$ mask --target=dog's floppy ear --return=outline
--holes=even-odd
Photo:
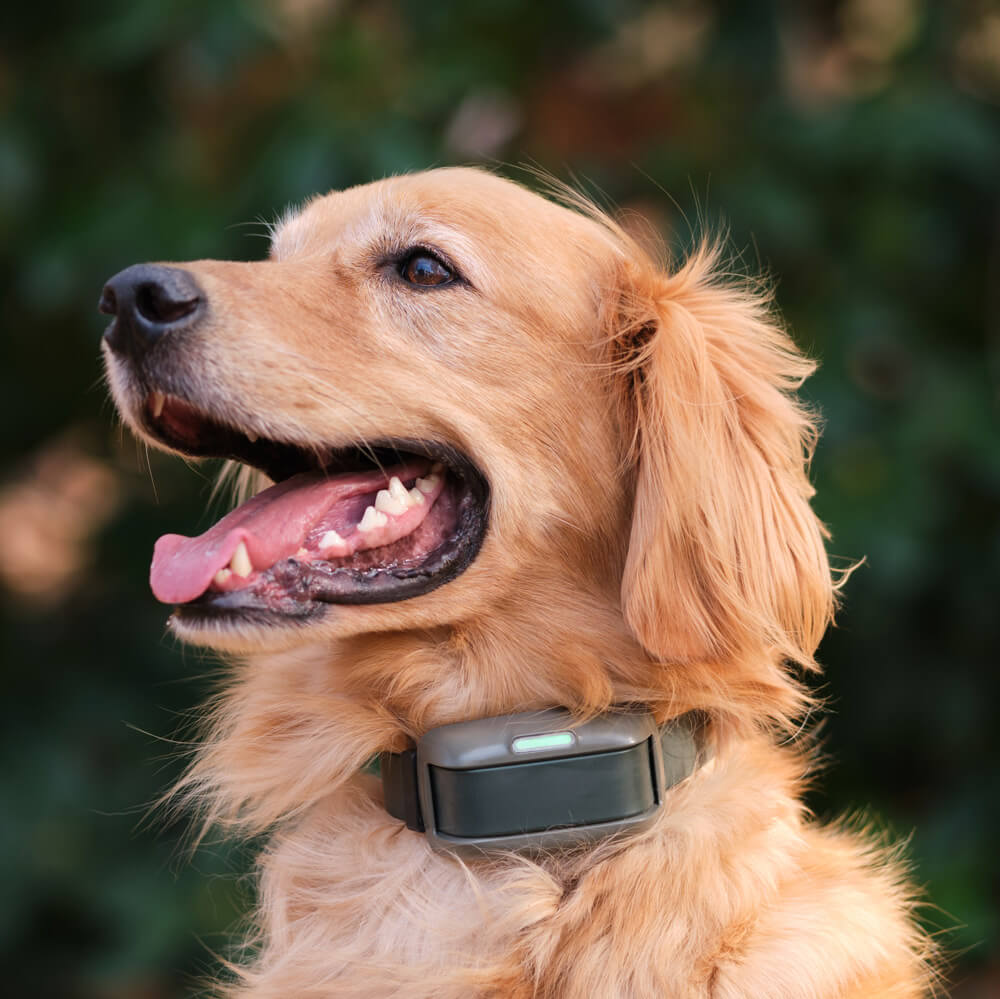
[[[622,593],[626,622],[646,649],[664,661],[700,661],[765,656],[768,661],[793,660],[807,667],[833,612],[834,593],[823,543],[825,532],[808,504],[813,493],[806,470],[816,438],[816,421],[793,393],[815,366],[800,353],[775,319],[767,292],[746,282],[718,277],[719,246],[704,244],[677,272],[666,274],[641,255],[632,256],[623,267],[614,335],[626,415],[634,433],[635,501]]]

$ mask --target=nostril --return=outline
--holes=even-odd
[[[109,286],[105,286],[98,304],[98,309],[102,314],[111,315],[117,315],[117,299],[115,293]]]
[[[145,282],[137,288],[135,296],[135,307],[140,316],[149,323],[161,325],[173,323],[195,312],[201,301],[198,295],[183,297],[174,297],[161,284],[153,282]]]
[[[208,304],[205,296],[192,274],[182,268],[151,264],[138,264],[124,269],[106,282],[98,305],[99,311],[114,317],[103,334],[105,344],[117,355],[135,362],[142,360],[148,350],[167,334],[175,335],[197,325]]]

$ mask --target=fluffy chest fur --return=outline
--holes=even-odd
[[[464,864],[452,856],[432,852],[420,836],[402,828],[381,809],[375,778],[353,779],[276,838],[261,861],[263,948],[238,991],[254,997],[289,996],[540,997],[568,999],[638,999],[651,996],[731,997],[921,996],[920,939],[906,926],[907,894],[891,858],[847,830],[824,830],[807,824],[795,795],[801,760],[763,744],[741,743],[674,792],[658,826],[631,842],[534,862],[512,858]]]

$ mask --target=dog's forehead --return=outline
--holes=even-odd
[[[551,236],[554,226],[566,232],[563,248],[592,241],[598,228],[593,222],[514,183],[479,170],[467,168],[446,168],[382,180],[316,197],[299,210],[289,212],[273,229],[272,256],[279,259],[346,246],[370,247],[385,243],[403,244],[440,243],[454,251],[475,254],[477,250],[495,253],[506,243],[527,251],[535,242],[544,243],[547,252],[552,253]]]

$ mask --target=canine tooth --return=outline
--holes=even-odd
[[[391,497],[400,502],[408,503],[408,493],[398,476],[394,476],[389,479],[388,491]]]
[[[232,575],[232,571],[227,568],[222,568],[216,572],[213,578],[214,584],[221,586],[225,584]]]
[[[251,431],[245,431],[245,435],[248,440],[252,443],[257,442],[259,438],[257,434]]]
[[[418,488],[414,487],[408,492],[408,499],[410,506],[423,505],[426,501],[424,495]]]
[[[328,548],[337,545],[341,544],[345,541],[335,530],[329,530],[320,538],[319,545],[320,549]]]
[[[440,481],[440,475],[432,472],[432,474],[424,478],[416,478],[416,488],[424,494],[428,494],[434,491]]]
[[[160,392],[152,392],[149,400],[151,413],[154,418],[158,418],[161,414],[163,410],[165,402],[165,395]]]
[[[231,559],[229,568],[237,575],[242,578],[248,577],[253,572],[253,567],[246,547],[245,542],[241,541],[238,545],[233,554]]]
[[[389,520],[386,514],[377,510],[374,506],[368,506],[365,510],[362,519],[358,525],[358,530],[362,532],[368,532],[385,525]]]
[[[383,489],[378,491],[374,505],[376,510],[385,514],[399,515],[403,513],[409,508],[409,504],[405,500],[400,500],[396,498],[387,490]]]

